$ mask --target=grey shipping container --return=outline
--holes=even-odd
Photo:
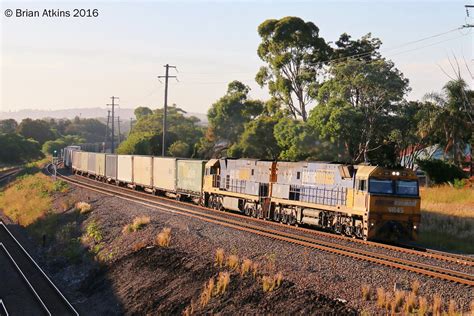
[[[202,184],[204,171],[205,161],[201,160],[183,160],[179,159],[177,162],[177,191],[181,193],[188,193],[192,195],[200,195],[202,190]]]
[[[117,155],[106,155],[106,177],[109,179],[116,180],[117,176]]]

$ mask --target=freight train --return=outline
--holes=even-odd
[[[71,158],[65,160],[65,164],[75,173],[102,181],[146,191],[152,193],[189,201],[218,210],[229,210],[239,212],[248,216],[294,225],[311,225],[355,238],[386,241],[416,240],[420,220],[420,202],[418,181],[415,173],[408,169],[392,169],[376,166],[304,161],[296,162],[267,161],[252,159],[234,159],[228,158],[201,160],[133,155],[122,155],[84,152],[74,148],[66,148],[63,153]]]

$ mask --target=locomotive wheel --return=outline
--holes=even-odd
[[[252,207],[251,212],[251,216],[255,218],[257,217],[257,211],[255,207]]]
[[[296,223],[296,217],[292,215],[289,215],[288,218],[288,224],[291,225],[295,225]]]
[[[246,206],[244,210],[245,215],[247,216],[251,216],[252,211],[250,206]]]
[[[281,223],[286,224],[287,222],[288,217],[287,214],[281,214]]]

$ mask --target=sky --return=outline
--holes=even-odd
[[[266,87],[261,88],[254,82],[255,74],[263,63],[258,57],[256,51],[260,41],[257,31],[258,25],[267,19],[297,16],[318,26],[322,37],[328,42],[335,42],[344,31],[356,39],[368,33],[383,40],[382,55],[392,60],[410,82],[411,91],[406,97],[411,100],[420,99],[428,92],[439,91],[453,73],[451,66],[457,57],[464,78],[472,87],[472,80],[465,63],[474,71],[472,29],[454,30],[467,23],[474,24],[474,19],[466,17],[465,4],[473,4],[468,1],[218,1],[64,1],[54,2],[32,1],[1,1],[0,111],[15,111],[25,109],[52,110],[70,108],[106,107],[112,96],[118,96],[120,107],[132,108],[139,106],[159,107],[163,104],[164,82],[156,77],[164,74],[164,64],[176,65],[177,69],[169,72],[180,80],[170,79],[168,104],[174,103],[189,112],[206,113],[209,107],[226,92],[227,83],[233,80],[240,80],[251,87],[251,97],[265,99],[269,98]],[[98,9],[98,17],[16,17],[16,9],[31,11],[49,9],[63,10],[84,9]],[[4,16],[7,9],[13,9],[14,17]],[[436,35],[428,40],[412,42]]]

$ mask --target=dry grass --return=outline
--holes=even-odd
[[[433,315],[439,315],[441,314],[442,300],[441,296],[439,294],[435,294],[433,297],[432,310]]]
[[[470,241],[474,239],[474,189],[470,188],[457,189],[447,185],[430,188],[424,188],[420,190],[421,198],[421,222],[419,234],[419,240],[424,246],[439,248],[447,250],[470,253],[474,252],[474,246]]]
[[[278,273],[272,276],[263,276],[262,279],[262,287],[264,292],[271,292],[276,289],[280,287],[281,284],[283,279],[283,275],[282,272],[278,272]]]
[[[249,273],[252,266],[252,261],[249,259],[244,259],[241,265],[240,273],[243,278],[247,273]]]
[[[362,298],[364,301],[370,300],[370,285],[366,284],[364,284],[361,286]]]
[[[168,247],[170,246],[171,236],[171,228],[163,228],[163,229],[157,236],[155,242],[158,246],[164,247]]]
[[[217,279],[217,282],[215,290],[215,295],[219,295],[225,293],[226,290],[228,285],[230,282],[230,273],[228,272],[220,272]]]
[[[230,255],[227,260],[227,266],[232,270],[236,270],[238,268],[239,264],[239,257],[236,255]]]
[[[81,214],[85,214],[90,212],[92,211],[92,207],[89,203],[85,202],[77,202],[75,206],[76,210],[78,210]]]
[[[419,290],[420,286],[420,282],[418,280],[414,280],[411,284],[411,289],[413,294],[414,292],[415,296],[418,295]]]
[[[474,299],[473,299],[470,305],[470,307],[471,315],[474,316]]]
[[[398,311],[398,308],[402,306],[403,301],[405,297],[405,292],[403,291],[397,290],[396,292],[395,290],[394,301],[395,303],[395,307]]]
[[[254,262],[252,266],[252,274],[254,278],[256,278],[259,270],[259,263],[255,262]]]
[[[458,315],[457,311],[456,302],[454,300],[450,300],[448,308],[448,315],[450,316],[454,316]]]
[[[128,233],[135,232],[141,229],[150,223],[150,217],[146,216],[140,216],[135,218],[131,224],[127,224],[122,230],[123,233]]]
[[[51,195],[54,191],[54,187],[53,183],[47,176],[40,173],[20,177],[6,188],[0,195],[0,207],[7,216],[14,221],[25,227],[44,217],[50,210],[52,205],[52,199]]]
[[[132,246],[132,250],[135,252],[136,252],[146,247],[147,245],[148,244],[144,241],[139,241],[141,242],[136,243]]]
[[[215,282],[213,276],[209,281],[205,283],[202,291],[200,297],[200,303],[201,307],[205,307],[209,302],[212,296],[215,286]]]
[[[216,251],[215,258],[215,265],[221,267],[224,265],[225,254],[224,249],[220,248],[219,247]]]
[[[382,288],[377,288],[376,292],[377,298],[377,299],[376,303],[379,308],[381,308],[385,307],[386,298],[386,294],[384,289]]]
[[[416,294],[413,292],[409,292],[406,297],[404,306],[404,310],[406,314],[412,314],[416,306]]]
[[[428,302],[426,298],[424,297],[419,297],[418,304],[418,308],[417,313],[419,316],[423,316],[427,314],[428,310]]]
[[[60,207],[63,212],[67,211],[68,210],[74,206],[76,206],[75,205],[74,201],[70,198],[64,198],[64,199],[60,201]]]

